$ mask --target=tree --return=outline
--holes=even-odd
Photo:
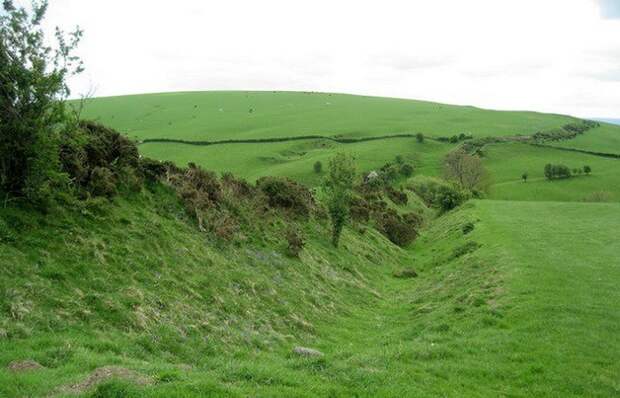
[[[318,174],[320,174],[322,171],[322,162],[318,161],[316,161],[313,166],[314,172]]]
[[[544,170],[545,177],[550,180],[557,178],[570,178],[572,174],[571,175],[571,170],[568,166],[560,164],[546,164]]]
[[[463,189],[472,190],[484,190],[488,175],[479,156],[470,155],[461,149],[450,152],[446,157],[444,164],[444,174],[447,180],[453,181]]]
[[[57,47],[53,49],[47,46],[41,25],[47,9],[47,1],[33,2],[31,10],[16,6],[12,0],[4,0],[0,8],[0,190],[14,196],[24,196],[36,203],[44,204],[50,197],[55,187],[69,180],[60,172],[59,157],[59,142],[61,134],[67,131],[69,120],[63,101],[71,94],[65,80],[70,76],[82,72],[82,62],[72,54],[83,34],[79,28],[67,36],[57,27],[56,32]]]
[[[524,172],[521,177],[524,183],[527,182],[528,177],[528,173],[526,172]]]
[[[332,242],[334,247],[338,247],[340,236],[343,228],[350,217],[350,205],[352,189],[356,172],[354,160],[351,156],[341,153],[337,153],[330,161],[329,168],[329,172],[326,183],[326,189],[328,194],[327,203],[332,226]]]
[[[551,164],[546,164],[544,168],[544,173],[545,177],[549,180],[553,179],[554,175],[553,170],[553,165]]]
[[[590,174],[592,170],[590,166],[589,165],[585,165],[583,168],[583,172],[587,175],[589,175]]]
[[[408,163],[403,163],[405,164],[402,164],[399,171],[400,173],[401,174],[406,177],[410,177],[413,174],[414,170],[413,166],[412,165]]]
[[[425,134],[419,133],[416,134],[416,139],[418,143],[423,143],[425,138],[424,135]]]

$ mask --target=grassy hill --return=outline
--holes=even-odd
[[[158,138],[173,138],[198,141],[210,140],[288,137],[311,135],[358,137],[422,132],[430,136],[449,136],[464,132],[479,136],[491,136],[525,134],[532,134],[538,131],[561,126],[576,119],[567,116],[522,112],[491,111],[467,106],[458,106],[411,100],[326,93],[280,92],[212,91],[204,92],[166,93],[89,99],[83,115],[111,126],[137,139]]]
[[[489,196],[495,199],[524,200],[535,200],[582,201],[595,197],[597,193],[605,193],[609,200],[620,201],[620,160],[581,153],[519,143],[493,144],[487,147],[483,163],[488,167],[493,179]],[[592,175],[577,175],[569,179],[549,181],[544,177],[544,167],[546,163],[559,164],[564,164],[571,168],[580,168],[588,164],[594,171]],[[530,175],[526,184],[521,180],[521,176],[525,171]]]
[[[526,112],[504,112],[410,100],[323,93],[276,92],[191,92],[141,95],[90,99],[86,104],[83,116],[105,123],[138,140],[162,138],[195,141],[211,141],[297,137],[311,135],[360,139],[421,132],[427,137],[448,137],[462,133],[472,134],[474,138],[528,135],[559,128],[577,119],[566,116]],[[413,163],[419,174],[436,175],[440,173],[443,156],[458,145],[428,139],[421,145],[412,136],[363,142],[341,143],[323,139],[308,139],[300,141],[270,142],[200,146],[167,142],[146,142],[140,146],[141,153],[152,158],[172,161],[180,165],[194,162],[208,169],[223,172],[228,171],[252,181],[267,174],[288,176],[314,186],[323,178],[311,171],[315,161],[325,162],[338,151],[346,151],[356,155],[361,170],[376,169],[399,155]],[[620,153],[620,127],[604,124],[574,139],[551,144],[584,150]],[[499,183],[518,178],[527,169],[533,176],[543,171],[539,161],[535,168],[530,165],[515,165],[511,175],[491,164],[493,179]],[[553,199],[582,199],[581,184],[576,184],[576,194]],[[586,156],[579,160],[579,155],[569,156],[575,165],[595,161]],[[539,157],[548,156],[550,162],[559,156],[555,150]],[[506,198],[502,193],[492,197]],[[530,151],[525,146],[515,147]]]
[[[619,395],[620,317],[618,313],[620,271],[619,244],[614,238],[620,219],[620,159],[589,153],[620,154],[620,127],[603,124],[569,140],[533,142],[513,137],[561,129],[575,118],[524,112],[500,112],[406,100],[317,93],[246,92],[157,94],[89,100],[83,115],[111,125],[131,137],[199,140],[256,139],[316,135],[325,137],[289,141],[192,145],[176,142],[143,142],[139,148],[143,155],[184,165],[190,161],[219,172],[230,171],[249,180],[249,184],[229,176],[218,177],[195,168],[184,170],[139,159],[134,145],[108,129],[87,123],[86,148],[69,159],[90,179],[45,214],[9,197],[0,208],[0,397],[56,396],[113,397],[499,397],[606,397]],[[406,194],[407,204],[396,204],[388,188],[369,194],[356,191],[374,213],[369,219],[356,218],[346,226],[338,250],[331,245],[329,219],[322,204],[325,192],[318,186],[327,172],[315,173],[312,165],[342,151],[354,153],[359,171],[375,169],[399,156],[416,167],[411,181],[400,174],[394,182],[394,195]],[[437,181],[424,176],[440,176],[444,155],[465,143],[438,139],[463,132],[474,135],[469,147],[480,150],[492,182],[484,199],[473,199],[446,213],[430,207],[407,187],[414,181]],[[387,239],[380,222],[389,215],[416,212],[422,223],[417,240],[400,248]],[[548,182],[542,172],[546,163],[564,164],[573,169],[591,165],[592,174]],[[286,176],[309,185],[312,190],[291,182],[276,192],[276,202],[254,181],[265,175]],[[297,231],[305,244],[298,258],[288,254],[289,231]],[[318,350],[320,355],[299,355],[296,346]],[[412,136],[389,137],[421,131],[427,138],[421,143]],[[347,142],[330,139],[336,137],[381,139]],[[371,197],[385,194],[385,201],[371,202]],[[109,166],[111,177],[100,171]]]
[[[613,307],[620,299],[615,281],[619,280],[618,246],[608,239],[620,221],[619,205],[477,201],[436,221],[410,250],[401,250],[373,231],[346,230],[341,251],[332,249],[320,223],[307,225],[308,244],[299,260],[284,257],[279,237],[272,231],[241,246],[217,244],[196,231],[168,192],[160,191],[120,199],[98,214],[37,217],[27,212],[2,212],[2,218],[20,222],[19,241],[3,238],[1,251],[3,304],[0,347],[0,396],[66,396],[74,392],[96,396],[150,397],[185,396],[346,397],[439,396],[611,396],[618,393],[619,320]],[[6,363],[32,357],[45,368],[17,374],[5,368]],[[121,380],[104,379],[85,389],[97,369],[111,366],[120,369]],[[299,357],[290,351],[296,345],[309,346],[324,352],[322,357]],[[393,272],[413,265],[420,275],[414,279],[396,279]],[[470,222],[475,228],[466,235],[461,231]]]

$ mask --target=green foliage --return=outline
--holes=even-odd
[[[90,174],[89,179],[88,188],[89,192],[96,196],[101,196],[112,197],[116,192],[116,180],[111,170],[105,167],[100,167],[96,166]]]
[[[269,205],[272,207],[287,209],[298,215],[306,217],[310,215],[314,200],[310,191],[306,187],[287,178],[277,177],[263,177],[257,181],[257,185],[262,192],[267,196]]]
[[[305,244],[303,235],[299,229],[292,226],[287,229],[286,233],[287,249],[287,253],[290,257],[294,257],[298,258]]]
[[[425,139],[425,137],[423,133],[417,133],[416,136],[416,141],[419,143],[423,143]]]
[[[313,169],[315,173],[320,174],[322,171],[322,162],[320,161],[316,161],[313,166]]]
[[[571,172],[570,168],[565,165],[559,164],[546,164],[544,168],[544,173],[545,177],[549,180],[557,179],[570,178],[571,176]]]
[[[406,193],[402,191],[397,190],[390,186],[385,187],[385,192],[392,202],[398,205],[406,205],[408,202],[408,197]]]
[[[388,209],[376,215],[376,220],[379,230],[393,243],[399,246],[404,247],[414,241],[417,236],[417,224],[408,221],[411,219],[400,215],[395,211],[391,209]]]
[[[521,177],[523,181],[523,182],[527,182],[528,177],[528,173],[526,172],[524,172]]]
[[[83,33],[78,29],[69,35],[68,40],[60,30],[56,31],[57,47],[53,49],[47,46],[41,25],[47,9],[47,1],[36,2],[30,11],[15,5],[11,0],[4,0],[0,8],[0,74],[2,78],[0,92],[0,189],[13,195],[25,197],[42,208],[48,208],[54,198],[54,192],[65,187],[69,181],[60,171],[59,150],[61,136],[64,132],[73,128],[72,120],[65,111],[64,100],[69,94],[66,78],[83,70],[79,59],[72,55]]]
[[[460,205],[468,197],[451,184],[447,182],[437,178],[422,176],[417,176],[410,183],[409,188],[415,192],[427,205],[438,208],[443,212],[451,210]]]
[[[583,168],[584,173],[587,175],[588,175],[592,172],[592,168],[588,165],[585,165]]]
[[[334,247],[338,247],[339,240],[344,226],[350,217],[350,207],[351,195],[355,177],[356,171],[354,160],[352,156],[342,153],[337,153],[330,161],[330,167],[328,177],[326,181],[326,189],[328,193],[327,205],[330,216],[332,227],[332,243]]]
[[[401,165],[399,170],[400,174],[406,177],[409,177],[413,175],[414,169],[412,165],[408,163],[405,163]]]
[[[394,182],[398,179],[399,173],[399,167],[390,163],[387,163],[381,167],[379,171],[379,176],[384,185],[388,185]]]

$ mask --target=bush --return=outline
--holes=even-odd
[[[422,225],[424,221],[423,217],[421,215],[417,213],[410,212],[402,215],[403,220],[408,224],[412,225],[413,227],[417,229],[422,226]]]
[[[368,222],[370,215],[370,204],[366,200],[361,198],[353,197],[350,201],[350,215],[353,220],[360,222]]]
[[[584,173],[587,175],[589,175],[592,171],[591,167],[589,165],[585,165],[583,168]]]
[[[95,196],[99,196],[112,197],[116,192],[116,179],[112,171],[105,167],[95,167],[92,171],[89,180],[88,189],[91,194]]]
[[[420,133],[417,133],[416,136],[416,141],[419,143],[423,143],[425,139],[425,138],[424,134]]]
[[[399,171],[402,176],[409,177],[413,175],[414,169],[412,165],[407,163],[403,163],[405,164],[402,164]]]
[[[316,161],[313,166],[314,171],[315,173],[320,174],[322,171],[322,163],[320,161]]]
[[[399,246],[404,247],[411,243],[417,236],[417,231],[415,226],[407,222],[399,215],[394,211],[390,209],[376,216],[377,218],[379,229],[390,241]]]
[[[269,206],[288,209],[301,216],[309,216],[313,202],[312,193],[304,186],[284,177],[262,177],[257,182],[258,187],[267,197]]]
[[[291,257],[297,258],[303,249],[305,243],[302,234],[297,228],[291,227],[286,231],[287,249],[287,254]]]
[[[398,168],[394,165],[388,163],[383,166],[380,170],[379,174],[384,183],[385,184],[389,184],[393,182],[398,178],[399,172]]]
[[[442,212],[446,212],[451,210],[459,206],[464,200],[464,196],[457,190],[449,186],[440,186],[436,192],[435,201],[439,206]]]
[[[408,197],[406,193],[404,192],[399,191],[390,186],[385,187],[385,192],[392,202],[398,205],[406,205],[408,202]]]
[[[242,198],[247,198],[252,197],[256,193],[256,189],[245,180],[236,178],[232,173],[228,172],[223,173],[221,181],[223,186],[231,193],[233,197],[237,199]]]
[[[153,182],[157,181],[165,176],[167,172],[166,164],[160,161],[148,158],[140,158],[140,167],[144,176],[147,181]]]
[[[448,211],[458,206],[466,199],[466,195],[463,194],[452,185],[442,180],[432,177],[418,176],[414,178],[409,187],[412,190],[429,206],[441,209],[443,212]]]

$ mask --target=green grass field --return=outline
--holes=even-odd
[[[496,199],[521,200],[537,200],[580,201],[586,199],[596,192],[607,192],[611,200],[620,201],[620,160],[579,153],[515,143],[495,144],[487,147],[484,163],[487,167],[493,179],[493,183],[490,189],[490,197]],[[579,168],[589,164],[594,172],[590,176],[578,175],[569,179],[549,181],[545,179],[543,171],[546,163],[559,164],[564,164],[570,168]],[[524,172],[528,173],[529,177],[526,183],[521,180],[521,176]]]
[[[172,138],[190,140],[210,140],[288,137],[311,135],[358,137],[421,132],[430,136],[449,136],[465,132],[479,137],[522,134],[533,134],[537,131],[560,126],[574,119],[566,116],[542,114],[531,112],[512,112],[492,111],[466,106],[458,106],[402,99],[322,93],[214,91],[204,92],[170,93],[89,99],[84,110],[84,116],[111,126],[137,139],[154,138]]]
[[[169,143],[145,143],[140,146],[141,152],[146,156],[164,160],[169,160],[181,165],[192,161],[210,170],[227,171],[251,180],[266,175],[276,175],[287,176],[311,185],[318,184],[324,176],[313,172],[313,162],[320,161],[327,167],[329,159],[340,150],[354,155],[359,169],[363,171],[379,168],[387,162],[393,162],[396,155],[401,155],[405,160],[414,164],[418,172],[427,175],[436,175],[441,173],[440,159],[455,146],[443,144],[428,140],[423,143],[418,143],[413,138],[395,138],[378,141],[372,141],[350,144],[341,144],[325,140],[296,141],[264,144],[229,144],[209,146],[197,146]]]
[[[557,143],[558,146],[596,152],[616,154],[620,154],[620,130],[618,125],[602,124],[601,126],[590,131],[586,134],[578,136],[574,139],[564,141]]]
[[[560,127],[575,119],[564,116],[526,112],[503,112],[409,100],[320,93],[274,92],[196,92],[141,95],[92,99],[87,102],[83,116],[108,124],[137,139],[160,138],[213,141],[227,139],[252,139],[290,137],[309,135],[340,136],[357,138],[421,132],[430,137],[449,136],[463,132],[472,134],[476,137],[526,135],[542,130]],[[368,171],[379,167],[399,155],[413,163],[417,174],[437,175],[441,173],[443,156],[457,145],[427,140],[421,145],[413,138],[396,138],[347,144],[317,139],[298,141],[197,146],[177,143],[145,143],[140,146],[141,153],[152,158],[172,161],[180,165],[194,162],[210,170],[229,172],[250,180],[267,175],[287,176],[311,185],[319,184],[323,176],[313,173],[312,166],[316,160],[324,163],[339,150],[356,155],[360,171]],[[614,200],[619,200],[615,176],[616,162],[582,154],[530,148],[525,145],[505,144],[491,147],[487,162],[495,185],[491,188],[491,198],[541,200],[580,200],[596,191],[610,191]],[[585,150],[620,153],[620,126],[603,125],[574,139],[552,144]],[[595,176],[588,180],[583,178],[549,184],[542,184],[542,170],[546,162],[566,162],[569,167],[580,167],[589,162],[595,170]],[[517,185],[524,170],[530,173],[532,183],[525,186]]]

